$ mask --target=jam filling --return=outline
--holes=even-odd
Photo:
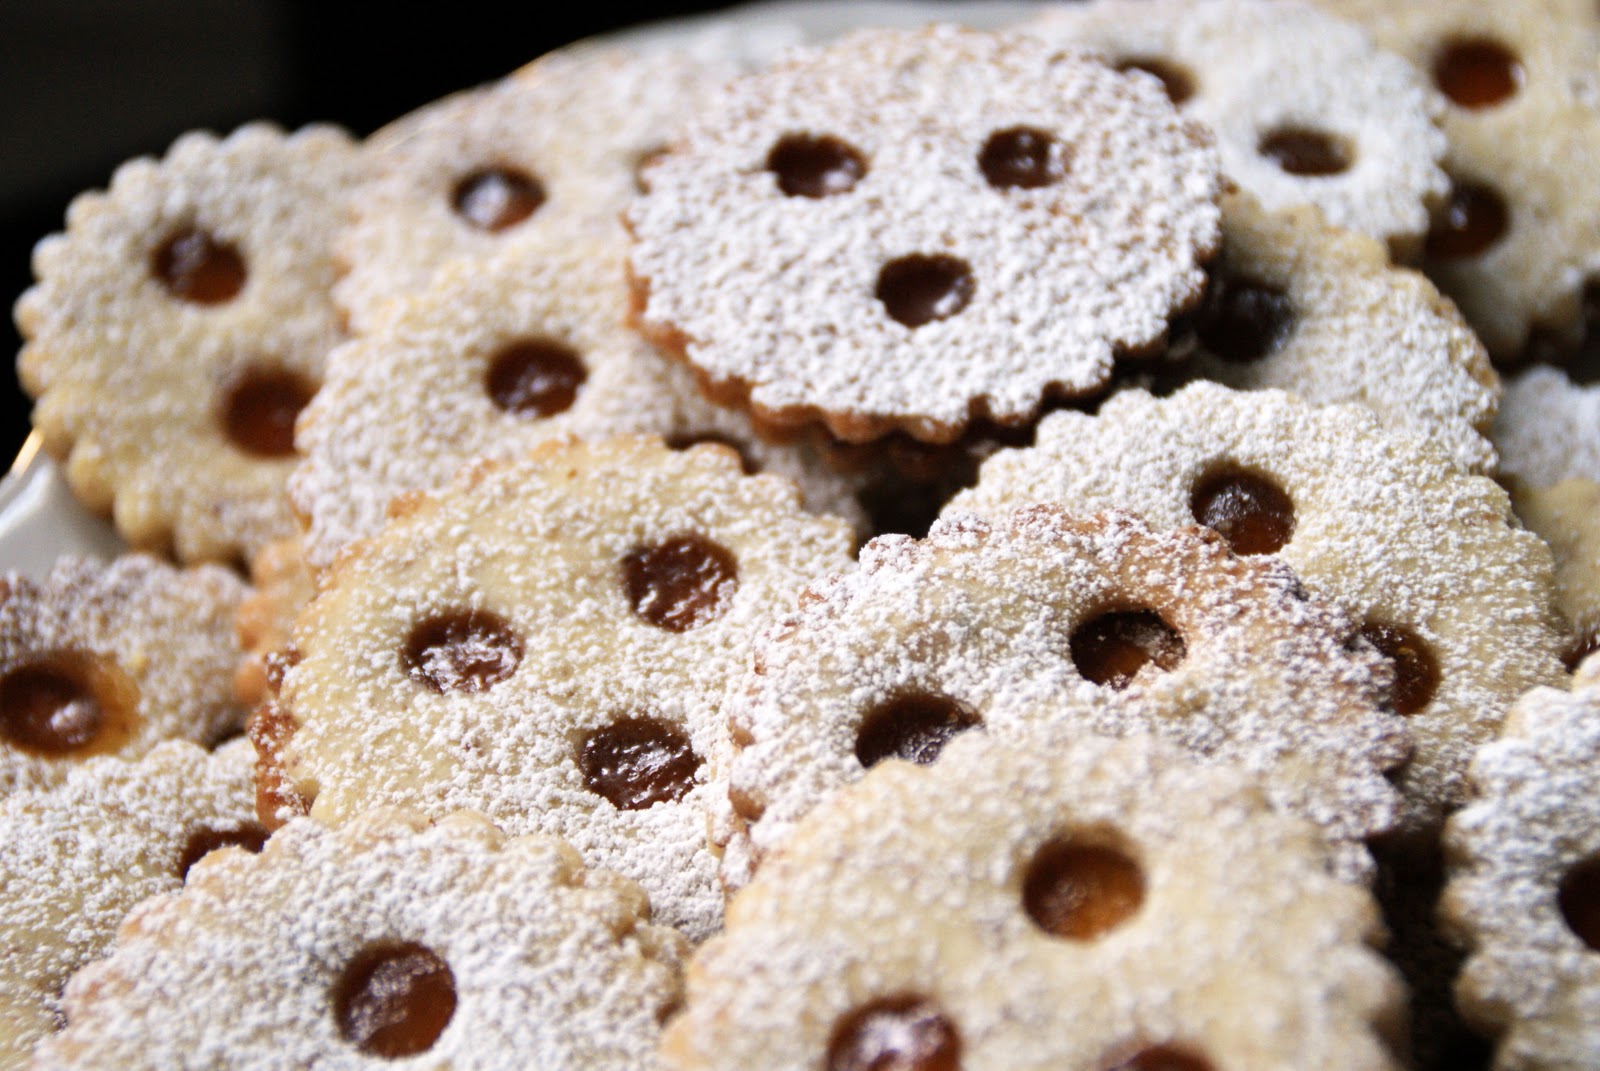
[[[488,395],[498,408],[515,416],[527,419],[547,418],[565,411],[571,407],[587,377],[587,371],[578,353],[569,346],[551,339],[527,339],[510,344],[498,351],[490,362],[485,384]]]
[[[1191,513],[1200,524],[1211,528],[1221,534],[1237,555],[1274,554],[1288,543],[1293,533],[1295,521],[1293,505],[1288,496],[1275,484],[1260,476],[1240,471],[1223,471],[1200,481],[1191,494]]]
[[[1148,610],[1105,613],[1075,629],[1070,641],[1071,657],[1080,674],[1092,683],[1118,690],[1126,689],[1144,666],[1151,665],[1163,672],[1176,668],[1186,656],[1186,646],[1182,638],[1158,614]]]
[[[587,787],[621,810],[642,810],[659,803],[679,801],[693,788],[701,762],[682,730],[653,718],[630,716],[587,734],[579,754],[579,765]]]
[[[1321,131],[1298,127],[1286,127],[1272,131],[1263,137],[1258,147],[1259,154],[1274,162],[1286,173],[1304,177],[1324,177],[1338,174],[1348,170],[1352,163],[1352,156],[1349,144],[1343,139]]]
[[[1065,939],[1086,940],[1098,937],[1121,925],[1139,909],[1144,899],[1144,877],[1141,867],[1125,853],[1103,844],[1060,839],[1047,843],[1030,863],[1023,887],[1023,906],[1032,920],[1049,935]]]
[[[733,554],[716,542],[696,534],[681,534],[656,544],[638,547],[621,561],[625,592],[635,613],[646,622],[671,632],[684,632],[707,625],[728,611],[738,586],[738,566]]]
[[[1194,95],[1196,87],[1192,74],[1184,68],[1159,57],[1132,57],[1119,61],[1115,66],[1118,71],[1140,71],[1156,77],[1161,83],[1168,98],[1175,106],[1182,105]]]
[[[376,947],[366,951],[346,968],[333,993],[334,1013],[342,1037],[364,1053],[389,1060],[420,1054],[432,1048],[452,1017],[457,1005],[455,982],[449,966],[431,950],[414,942]]]
[[[856,1009],[837,1024],[827,1049],[826,1071],[960,1071],[961,1040],[954,1025],[933,1002],[920,996],[907,994],[881,999]]]
[[[908,327],[915,328],[957,315],[971,302],[976,288],[970,267],[962,259],[942,254],[914,254],[891,261],[882,268],[876,287],[876,296],[892,319]]]
[[[239,294],[248,278],[244,258],[233,245],[219,241],[206,231],[196,228],[188,228],[175,233],[156,249],[152,259],[152,272],[174,297],[200,305],[215,305],[229,302]]]
[[[1600,855],[1579,863],[1569,871],[1559,886],[1558,901],[1561,912],[1569,928],[1591,950],[1600,952]]]
[[[987,140],[979,156],[978,165],[990,186],[1003,189],[1034,189],[1049,186],[1061,180],[1067,172],[1068,150],[1054,135],[1037,128],[1015,127],[994,133]]]
[[[476,171],[459,181],[452,192],[452,207],[459,216],[474,227],[492,233],[502,232],[524,221],[540,208],[546,200],[546,192],[538,179],[520,170],[506,167],[496,167]]]
[[[1516,55],[1497,41],[1478,38],[1451,41],[1438,53],[1433,70],[1436,86],[1455,104],[1472,110],[1499,104],[1514,95],[1520,87],[1525,73]]]
[[[1585,659],[1600,651],[1600,632],[1578,638],[1571,644],[1563,655],[1563,662],[1568,672],[1575,672]]]
[[[1493,189],[1483,184],[1463,183],[1454,187],[1442,212],[1436,216],[1425,241],[1425,255],[1431,260],[1450,260],[1465,259],[1481,255],[1503,238],[1509,228],[1510,214],[1504,199]]]
[[[19,748],[48,758],[92,750],[103,751],[115,747],[131,730],[118,706],[98,686],[95,671],[76,656],[62,655],[19,666],[0,677],[0,737]]]
[[[1254,280],[1217,275],[1212,280],[1196,325],[1197,334],[1207,350],[1222,359],[1238,363],[1249,363],[1260,359],[1278,350],[1292,333],[1296,319],[1294,304],[1282,289]]]
[[[414,626],[402,651],[402,663],[408,676],[438,693],[477,693],[485,691],[511,676],[519,664],[523,653],[522,641],[498,615],[484,611],[458,610],[425,619]]]
[[[239,847],[253,854],[259,853],[269,836],[268,831],[260,825],[252,824],[241,827],[221,830],[207,829],[199,830],[190,835],[180,856],[178,871],[180,878],[186,879],[191,868],[209,853],[227,847]]]
[[[253,364],[232,378],[222,394],[221,423],[228,440],[246,454],[264,458],[283,458],[295,455],[294,430],[297,417],[315,394],[317,388],[296,371]]]
[[[1180,1049],[1167,1046],[1157,1046],[1142,1050],[1130,1058],[1114,1065],[1107,1071],[1214,1071],[1213,1065],[1209,1061]]]
[[[858,734],[855,753],[863,768],[870,768],[889,758],[897,758],[920,765],[932,765],[949,741],[964,732],[981,725],[981,719],[965,705],[950,697],[931,693],[912,693],[888,700],[868,713]]]
[[[848,193],[865,175],[868,169],[866,159],[857,149],[840,139],[827,135],[820,136],[794,134],[783,137],[770,151],[765,168],[775,176],[779,188],[786,196],[816,199]]]
[[[1392,665],[1395,676],[1390,695],[1390,704],[1397,714],[1410,715],[1422,712],[1432,701],[1442,680],[1439,663],[1428,645],[1411,629],[1394,624],[1369,623],[1360,630],[1362,634]]]

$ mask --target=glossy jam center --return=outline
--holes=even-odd
[[[858,734],[855,753],[863,768],[869,768],[886,759],[896,758],[927,766],[935,761],[947,743],[956,736],[981,724],[981,719],[965,705],[950,697],[931,693],[913,693],[891,699],[868,713]]]
[[[546,198],[545,190],[537,178],[514,168],[497,167],[476,171],[458,182],[452,194],[452,206],[459,216],[476,228],[493,233],[504,231],[524,221],[542,206]]]
[[[1558,896],[1559,906],[1567,925],[1589,949],[1600,952],[1600,855],[1580,863],[1569,871],[1560,885]]]
[[[117,711],[107,709],[89,671],[70,656],[23,665],[0,677],[0,736],[21,749],[46,756],[62,756],[111,743],[110,736],[117,731]]]
[[[1170,671],[1182,663],[1186,653],[1186,646],[1182,638],[1157,614],[1149,610],[1109,612],[1090,620],[1076,629],[1070,641],[1071,658],[1080,675],[1093,683],[1118,690],[1125,689],[1144,666],[1151,665],[1161,671]]]
[[[1158,1046],[1142,1050],[1132,1057],[1113,1066],[1107,1071],[1214,1071],[1213,1066],[1206,1060],[1179,1049],[1166,1046]]]
[[[875,294],[891,318],[908,327],[914,328],[955,316],[969,304],[975,292],[975,283],[969,266],[962,259],[942,254],[931,255],[915,254],[890,261],[880,272]]]
[[[979,156],[979,167],[989,184],[997,188],[1035,189],[1051,185],[1061,180],[1066,174],[1068,160],[1067,147],[1047,131],[1028,127],[1015,127],[994,133],[987,140]]]
[[[1195,82],[1191,73],[1178,65],[1158,57],[1131,57],[1116,63],[1116,69],[1123,72],[1137,70],[1154,76],[1161,82],[1168,98],[1175,105],[1181,105],[1193,96],[1195,89]]]
[[[203,829],[190,834],[180,858],[178,872],[180,878],[186,878],[191,868],[201,859],[211,852],[226,847],[239,847],[251,853],[258,853],[264,845],[269,834],[262,826],[252,824],[232,829]]]
[[[738,566],[733,554],[716,542],[696,534],[682,534],[656,544],[638,547],[621,561],[625,591],[634,612],[648,623],[673,632],[685,632],[711,623],[728,610],[738,586]]]
[[[780,190],[787,196],[816,199],[848,193],[867,172],[867,163],[862,154],[852,146],[836,137],[796,134],[784,137],[770,151],[766,164],[766,169],[774,175]]]
[[[1023,904],[1031,919],[1047,933],[1064,939],[1085,940],[1095,938],[1119,926],[1140,908],[1144,894],[1144,878],[1141,867],[1125,853],[1099,843],[1082,843],[1067,839],[1050,842],[1037,853],[1028,870],[1023,889]]]
[[[1237,555],[1273,554],[1287,544],[1294,531],[1294,511],[1291,499],[1277,486],[1263,477],[1247,472],[1225,470],[1200,481],[1191,494],[1191,512],[1197,522],[1220,533]]]
[[[1516,93],[1523,79],[1523,70],[1515,54],[1497,41],[1479,38],[1451,41],[1441,50],[1436,59],[1433,72],[1436,85],[1453,103],[1469,109],[1483,108],[1500,103]]]
[[[334,1012],[342,1037],[364,1053],[390,1060],[420,1054],[431,1049],[453,1016],[458,1001],[453,976],[447,964],[428,948],[412,942],[369,949],[347,967],[334,992]]]
[[[1422,712],[1432,701],[1442,680],[1438,662],[1429,646],[1412,630],[1400,625],[1369,623],[1361,629],[1362,634],[1392,665],[1395,675],[1391,693],[1391,705],[1398,714],[1409,715]]]
[[[1196,329],[1199,338],[1208,351],[1225,360],[1242,363],[1258,360],[1277,350],[1292,332],[1296,319],[1294,306],[1285,291],[1255,280],[1219,275],[1212,280]]]
[[[587,371],[579,354],[569,346],[551,339],[527,339],[510,344],[497,352],[490,362],[485,385],[490,398],[501,410],[526,419],[547,418],[565,411],[571,407],[587,377]]]
[[[190,228],[174,233],[155,252],[152,259],[152,271],[174,297],[198,304],[213,305],[225,303],[237,297],[246,282],[247,272],[243,258],[234,246],[217,240],[205,230]]]
[[[402,653],[402,662],[408,676],[436,692],[476,693],[485,691],[511,676],[519,664],[523,653],[522,641],[502,618],[485,611],[460,610],[427,618],[413,627]]]
[[[622,810],[642,810],[659,803],[681,800],[693,787],[701,762],[685,732],[654,718],[623,718],[588,734],[580,749],[579,764],[588,788]]]
[[[1454,187],[1442,212],[1435,217],[1425,243],[1425,254],[1431,260],[1465,259],[1481,255],[1502,238],[1509,227],[1509,211],[1503,198],[1492,188],[1480,184],[1464,183]]]
[[[856,1009],[836,1025],[828,1049],[826,1071],[960,1071],[961,1040],[955,1026],[932,1001],[913,995],[903,995],[879,1000]]]
[[[234,377],[225,388],[222,401],[221,422],[228,439],[244,453],[263,458],[282,458],[294,455],[294,428],[297,417],[315,394],[316,387],[298,373],[285,369],[267,366],[250,366]]]
[[[1298,127],[1284,127],[1273,131],[1262,138],[1258,150],[1262,156],[1274,162],[1286,173],[1304,177],[1323,177],[1342,173],[1350,167],[1352,162],[1350,147],[1344,139],[1321,131]]]

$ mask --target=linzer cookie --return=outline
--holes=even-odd
[[[1513,482],[1511,493],[1515,511],[1522,521],[1550,545],[1555,562],[1556,604],[1568,627],[1569,644],[1563,659],[1574,670],[1582,659],[1600,649],[1600,481],[1570,478],[1548,488],[1532,488]]]
[[[1115,507],[1133,510],[1159,529],[1202,523],[1218,530],[1241,555],[1273,555],[1290,565],[1309,589],[1339,605],[1396,670],[1388,705],[1405,719],[1416,739],[1416,754],[1397,779],[1407,801],[1406,826],[1431,827],[1463,799],[1465,768],[1475,747],[1493,736],[1510,703],[1528,687],[1560,681],[1561,631],[1554,613],[1550,552],[1537,537],[1515,525],[1506,495],[1491,479],[1464,474],[1425,440],[1384,430],[1368,412],[1353,405],[1315,409],[1278,390],[1243,394],[1203,382],[1162,401],[1135,391],[1114,397],[1093,417],[1065,412],[1045,419],[1032,449],[1001,453],[984,465],[977,488],[956,497],[946,510],[997,514],[1026,502],[1050,501],[1079,512]]]
[[[1447,142],[1437,124],[1444,105],[1417,70],[1399,56],[1379,49],[1365,32],[1306,3],[1263,0],[1094,0],[1088,4],[1054,5],[1024,27],[1053,44],[1089,46],[1120,68],[1155,76],[1184,114],[1206,123],[1215,133],[1223,173],[1271,209],[1315,204],[1334,225],[1377,238],[1406,260],[1418,253],[1433,209],[1448,192],[1449,180],[1440,165]]]
[[[1500,473],[1532,488],[1548,488],[1570,479],[1600,481],[1600,384],[1576,385],[1559,369],[1537,366],[1507,380],[1503,406],[1492,432],[1500,454]]]
[[[1531,691],[1515,706],[1502,739],[1481,749],[1471,769],[1479,799],[1450,820],[1446,842],[1454,866],[1440,916],[1470,944],[1471,951],[1456,991],[1463,1013],[1498,1041],[1495,1068],[1568,1069],[1593,1068],[1600,1059],[1600,834],[1600,692],[1600,659],[1590,658],[1580,670],[1570,693],[1544,687]]]
[[[57,784],[86,759],[98,755],[138,756],[168,737],[212,743],[241,727],[243,712],[233,701],[231,682],[240,655],[233,636],[233,616],[247,589],[231,573],[210,565],[181,571],[143,555],[128,555],[106,566],[78,558],[61,560],[41,584],[13,572],[0,579],[0,794]]]
[[[237,701],[249,709],[255,707],[266,696],[269,665],[272,658],[287,647],[295,620],[314,595],[315,574],[305,559],[303,539],[290,537],[267,545],[251,562],[251,591],[241,603],[235,616],[235,632],[244,656],[234,675],[234,692]]]
[[[740,452],[749,465],[797,478],[811,507],[839,513],[860,526],[863,514],[852,493],[860,482],[836,474],[803,446],[762,443],[743,414],[717,408],[699,396],[689,372],[669,362],[622,323],[627,301],[622,235],[617,233],[580,240],[533,235],[485,262],[460,262],[443,271],[426,292],[397,300],[381,325],[332,354],[327,383],[299,425],[298,441],[307,458],[289,483],[292,502],[308,522],[307,557],[314,567],[327,567],[342,546],[381,529],[390,500],[408,491],[438,489],[474,457],[522,456],[536,444],[568,433],[591,438],[631,432],[657,434],[678,445],[706,439],[724,440]]]
[[[738,81],[694,116],[672,149],[644,169],[646,191],[627,212],[643,330],[686,359],[715,399],[747,405],[760,421],[786,428],[821,420],[840,439],[863,441],[899,429],[926,441],[954,440],[974,416],[1012,425],[1027,421],[1047,396],[1093,394],[1108,380],[1114,357],[1159,349],[1171,318],[1197,301],[1218,235],[1216,158],[1207,133],[1180,118],[1153,83],[1116,74],[1076,50],[1056,50],[1030,38],[935,27],[920,32],[862,31],[825,50],[793,53],[773,68]]]
[[[399,804],[438,814],[465,807],[481,811],[512,833],[537,831],[562,835],[592,862],[634,877],[649,891],[657,918],[699,939],[720,926],[722,898],[706,837],[708,801],[723,792],[727,744],[721,701],[727,681],[745,662],[753,634],[785,610],[810,578],[848,567],[851,536],[844,523],[803,513],[794,486],[773,476],[744,476],[735,452],[718,445],[670,451],[658,439],[627,438],[595,443],[549,441],[522,459],[475,465],[439,496],[411,496],[389,527],[339,560],[296,629],[278,697],[251,729],[263,756],[263,818],[275,823],[298,811],[335,825],[376,804]]]
[[[16,320],[27,342],[18,360],[22,384],[36,400],[33,421],[79,498],[94,510],[110,513],[120,534],[137,548],[172,550],[182,559],[242,559],[295,526],[282,490],[294,461],[293,422],[320,382],[324,356],[342,337],[340,320],[327,294],[335,279],[330,236],[343,222],[346,191],[361,172],[360,158],[344,133],[316,126],[288,135],[255,123],[221,140],[196,132],[181,137],[163,160],[137,159],[118,168],[109,191],[83,194],[69,208],[66,233],[45,238],[33,253],[37,284],[16,303]]]
[[[1237,762],[1257,772],[1275,806],[1318,822],[1335,843],[1340,872],[1355,878],[1372,866],[1360,840],[1389,826],[1398,800],[1382,771],[1404,760],[1410,748],[1401,719],[1379,708],[1383,664],[1374,651],[1347,643],[1355,625],[1329,606],[1309,600],[1286,566],[1236,557],[1214,533],[1194,529],[1157,534],[1129,514],[1113,512],[1077,521],[1055,507],[1036,506],[986,521],[965,516],[942,520],[922,542],[888,535],[866,545],[857,571],[819,581],[757,642],[743,687],[729,695],[728,710],[736,752],[731,768],[725,878],[739,885],[816,802],[888,757],[932,763],[950,737],[981,726],[992,736],[1012,738],[1027,730],[1054,740],[1152,731],[1211,762]]]
[[[1326,847],[1311,824],[1271,812],[1244,771],[1196,766],[1177,750],[1148,739],[997,740],[976,733],[954,742],[930,768],[888,761],[808,815],[782,850],[730,904],[727,931],[703,946],[690,963],[684,1012],[668,1026],[660,1054],[673,1071],[1007,1068],[1275,1071],[1279,1069],[1399,1069],[1403,988],[1370,946],[1382,932],[1370,896],[1329,876]]]
[[[1585,280],[1600,271],[1600,201],[1590,195],[1587,177],[1600,173],[1600,20],[1568,0],[1523,0],[1517,3],[1481,3],[1476,0],[1437,0],[1399,5],[1386,0],[1318,0],[1327,10],[1362,23],[1382,45],[1402,54],[1430,76],[1448,102],[1442,123],[1450,144],[1444,164],[1454,184],[1427,237],[1424,249],[1426,270],[1459,305],[1496,359],[1514,359],[1537,337],[1574,345],[1581,335]]]
[[[62,784],[46,791],[17,791],[0,802],[0,949],[0,1064],[19,1068],[36,1041],[62,1025],[61,990],[73,972],[107,952],[127,911],[148,897],[178,888],[192,865],[211,850],[231,845],[257,850],[267,835],[254,818],[253,749],[241,739],[212,754],[184,741],[165,742],[135,762],[104,756],[74,767]]]
[[[66,990],[68,1025],[38,1048],[32,1066],[40,1071],[225,1067],[249,1071],[294,1067],[358,1069],[402,1061],[406,1067],[476,1071],[534,1067],[637,1071],[649,1068],[660,1019],[678,1000],[683,941],[669,929],[648,924],[649,906],[639,887],[613,874],[585,869],[573,849],[550,837],[507,838],[478,815],[458,814],[432,824],[405,812],[380,809],[337,831],[303,820],[275,834],[258,856],[236,851],[217,852],[194,867],[182,891],[148,900],[130,915],[110,956],[79,973]]]

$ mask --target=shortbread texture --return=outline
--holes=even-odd
[[[1006,742],[973,733],[955,741],[931,768],[890,759],[810,814],[781,851],[730,904],[727,931],[704,946],[690,963],[686,1009],[668,1028],[660,1054],[673,1071],[761,1068],[800,1071],[829,1066],[830,1047],[849,1014],[884,998],[918,996],[939,1010],[958,1041],[960,1067],[1008,1071],[1099,1071],[1156,1048],[1179,1051],[1201,1066],[1235,1069],[1399,1068],[1395,1046],[1403,999],[1399,980],[1368,945],[1382,932],[1375,906],[1366,892],[1330,878],[1323,842],[1311,825],[1270,811],[1249,778],[1237,769],[1198,767],[1176,750],[1147,739]],[[1143,877],[1143,903],[1119,926],[1087,940],[1052,936],[1024,911],[1024,884],[1039,850],[1059,837],[1107,846],[1135,861]],[[891,1027],[878,1037],[884,1050],[911,1048]]]
[[[368,947],[415,941],[444,961],[452,976],[456,1005],[443,1032],[428,1051],[405,1059],[405,1067],[459,1071],[527,1067],[649,1069],[660,1014],[678,998],[682,938],[646,922],[649,904],[636,885],[607,872],[586,870],[571,847],[548,837],[507,838],[481,817],[462,813],[432,824],[405,812],[378,810],[338,832],[304,820],[276,833],[259,856],[225,849],[195,866],[183,891],[146,900],[125,922],[113,953],[77,976],[66,993],[68,1027],[39,1047],[33,1067],[44,1069],[369,1068],[380,1062],[341,1037],[329,1004],[342,973]]]
[[[1561,369],[1538,366],[1509,378],[1502,408],[1492,433],[1501,456],[1500,472],[1534,488],[1550,488],[1569,478],[1600,482],[1600,384],[1577,385]]]
[[[768,70],[738,81],[692,118],[670,151],[644,170],[646,193],[628,210],[643,329],[680,351],[715,397],[748,405],[758,419],[786,427],[820,420],[838,437],[859,442],[897,429],[929,441],[950,441],[977,415],[1015,424],[1031,417],[1047,394],[1092,394],[1108,379],[1115,355],[1159,347],[1171,317],[1199,299],[1205,263],[1217,245],[1219,176],[1209,134],[1180,118],[1153,83],[1116,74],[1076,50],[1055,50],[1026,37],[935,27],[920,32],[862,31],[820,51],[797,51]],[[885,266],[910,256],[954,258],[969,275],[970,299],[961,310],[915,327],[895,318],[877,292]],[[787,196],[770,166],[774,150],[793,137],[831,138],[858,153],[859,182],[829,196]],[[991,136],[1018,129],[1049,136],[1056,179],[1036,188],[991,186],[979,161]]]
[[[79,498],[93,510],[110,514],[120,534],[134,547],[174,553],[182,560],[246,561],[260,546],[295,531],[283,490],[295,458],[253,454],[237,446],[224,427],[225,396],[254,373],[293,377],[311,391],[320,380],[325,354],[345,336],[329,292],[336,276],[330,242],[345,220],[346,193],[362,173],[361,156],[347,135],[331,127],[310,127],[288,136],[265,124],[251,124],[220,140],[206,133],[186,133],[161,160],[139,158],[117,169],[108,191],[82,194],[68,209],[66,232],[45,238],[34,250],[36,285],[18,300],[15,319],[26,342],[18,361],[21,382],[36,401],[32,420]],[[243,265],[243,286],[231,299],[209,304],[176,297],[154,270],[165,242],[188,230],[234,248]]]
[[[1511,494],[1518,518],[1550,545],[1556,568],[1556,602],[1569,631],[1568,664],[1600,646],[1600,481],[1574,478],[1547,488],[1529,488],[1513,482]]]
[[[240,604],[235,617],[235,629],[242,656],[234,675],[234,698],[251,710],[266,697],[268,668],[273,657],[287,647],[295,621],[314,595],[316,576],[306,559],[303,537],[291,536],[265,546],[252,560],[250,571],[250,592]]]

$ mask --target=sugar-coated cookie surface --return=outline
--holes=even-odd
[[[1563,658],[1572,669],[1584,658],[1600,648],[1600,480],[1569,479],[1547,488],[1529,488],[1513,480],[1511,494],[1518,518],[1550,545],[1555,562],[1556,603],[1568,627],[1569,644]]]
[[[1577,385],[1561,369],[1539,366],[1507,379],[1502,408],[1492,433],[1501,457],[1500,472],[1534,488],[1548,488],[1572,478],[1600,482],[1600,384]]]
[[[68,209],[66,232],[43,239],[33,252],[36,284],[16,303],[16,321],[27,342],[17,360],[22,384],[36,400],[32,420],[78,496],[90,509],[110,514],[120,534],[134,547],[173,552],[182,560],[244,560],[266,543],[294,531],[282,488],[294,463],[292,433],[295,417],[320,383],[324,356],[344,335],[329,294],[335,275],[330,241],[344,219],[346,192],[362,172],[362,158],[345,134],[331,127],[309,127],[288,136],[265,124],[251,124],[222,139],[196,132],[180,137],[162,160],[140,158],[119,167],[107,191],[82,194]]]
[[[870,440],[896,428],[924,440],[949,441],[976,415],[1011,424],[1027,420],[1048,393],[1091,394],[1108,379],[1115,355],[1158,347],[1172,316],[1199,299],[1205,262],[1218,241],[1216,157],[1207,133],[1179,118],[1154,84],[1115,73],[1077,51],[1052,49],[1030,38],[935,27],[918,32],[863,30],[825,49],[797,52],[765,71],[737,81],[690,121],[672,148],[644,170],[646,192],[628,209],[642,328],[683,355],[715,398],[747,404],[760,420],[789,427],[819,420],[841,439]]]
[[[48,790],[19,791],[0,800],[0,999],[0,1066],[21,1067],[35,1042],[62,1025],[61,991],[73,972],[107,952],[126,913],[143,899],[179,888],[189,868],[206,852],[230,845],[258,848],[267,835],[254,816],[253,750],[240,739],[211,754],[185,741],[167,741],[135,761],[103,756],[74,767],[63,783]]]
[[[1369,895],[1330,877],[1324,843],[1309,824],[1270,811],[1252,782],[1238,770],[1199,767],[1175,749],[1147,739],[1000,740],[971,733],[953,742],[931,768],[889,760],[812,812],[729,908],[727,932],[704,945],[690,963],[685,1010],[668,1028],[660,1054],[673,1071],[728,1069],[984,1068],[999,1071],[1101,1071],[1105,1069],[1397,1069],[1403,987],[1369,945],[1382,930]]]
[[[1075,511],[1129,508],[1160,529],[1206,522],[1224,533],[1240,553],[1274,555],[1293,568],[1309,589],[1337,604],[1397,669],[1388,704],[1403,716],[1416,741],[1416,754],[1396,778],[1406,798],[1406,826],[1433,826],[1463,798],[1465,769],[1474,748],[1493,736],[1509,705],[1528,687],[1561,681],[1561,628],[1553,610],[1553,569],[1548,547],[1515,524],[1505,492],[1488,478],[1464,474],[1427,441],[1383,428],[1367,411],[1351,405],[1316,409],[1280,391],[1237,392],[1201,382],[1163,400],[1135,390],[1114,397],[1094,416],[1064,412],[1045,419],[1031,449],[1002,452],[984,465],[977,487],[954,498],[945,511],[999,513],[1026,502],[1051,501]]]
[[[1418,252],[1433,209],[1445,196],[1450,182],[1440,166],[1447,140],[1436,124],[1444,103],[1415,68],[1398,56],[1379,49],[1365,32],[1306,3],[1278,0],[1092,0],[1088,3],[1052,5],[1022,28],[1056,45],[1073,44],[1096,49],[1121,69],[1143,70],[1158,77],[1184,114],[1204,122],[1215,132],[1223,173],[1271,209],[1315,204],[1332,224],[1377,238],[1406,258]]]
[[[661,1014],[677,1001],[683,940],[669,929],[647,924],[649,904],[638,886],[605,871],[586,870],[572,848],[550,837],[508,838],[479,816],[461,812],[432,824],[411,813],[384,809],[337,831],[299,820],[274,835],[259,856],[224,850],[194,867],[183,891],[150,899],[129,916],[110,955],[78,975],[67,989],[68,1026],[38,1049],[34,1069],[57,1069],[368,1068],[403,1059],[405,1067],[459,1071],[536,1067],[647,1071]]]

